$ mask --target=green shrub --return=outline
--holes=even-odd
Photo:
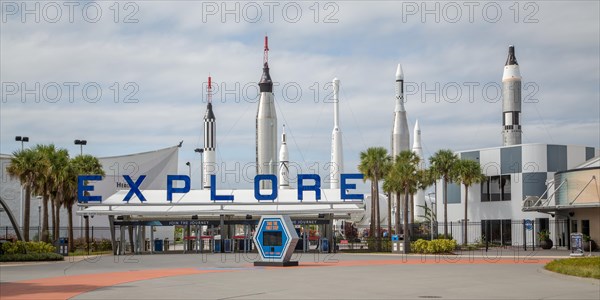
[[[55,261],[64,260],[64,257],[62,255],[55,253],[28,253],[26,254],[18,253],[16,254],[8,254],[0,255],[0,262],[7,262],[30,261]]]
[[[19,241],[14,242],[8,242],[2,244],[2,249],[4,254],[16,254],[37,253],[54,253],[56,249],[55,247],[48,243],[31,241],[29,242]]]
[[[450,253],[456,248],[457,244],[455,240],[443,239],[435,239],[431,241],[424,240],[420,239],[411,243],[411,251],[415,253],[425,253],[429,254],[442,253]]]

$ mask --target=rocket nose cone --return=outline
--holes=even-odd
[[[404,79],[403,72],[401,64],[398,64],[396,72],[396,80],[402,80]]]
[[[415,130],[420,130],[420,127],[419,122],[417,119],[415,125]]]

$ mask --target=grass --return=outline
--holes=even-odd
[[[600,257],[588,257],[584,258],[571,258],[554,260],[546,265],[545,269],[562,274],[574,276],[591,278],[600,279]]]
[[[73,252],[69,252],[68,256],[78,256],[97,255],[110,254],[114,253],[110,250],[106,251],[90,251],[88,254],[87,250],[76,250]]]

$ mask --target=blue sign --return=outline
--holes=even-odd
[[[525,222],[525,228],[529,231],[531,231],[533,228],[533,221],[528,219],[526,219]]]
[[[276,215],[278,216],[263,216],[259,222],[254,238],[254,240],[263,261],[268,261],[287,262],[289,261],[299,239],[289,216]]]

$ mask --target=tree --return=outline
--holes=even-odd
[[[72,208],[74,203],[76,199],[77,187],[77,176],[82,175],[99,175],[104,176],[105,174],[102,165],[96,157],[89,155],[79,155],[71,160],[71,166],[75,175],[74,177],[75,187],[74,193],[75,197],[69,199],[74,202],[68,205],[67,208],[69,215],[69,219],[72,220]],[[85,218],[85,235],[86,245],[89,245],[89,218]],[[72,224],[70,224],[69,235],[69,243],[71,243],[73,234],[72,230]]]
[[[364,176],[365,182],[367,179],[371,181],[371,199],[372,203],[371,208],[371,222],[370,231],[371,237],[375,232],[376,240],[376,245],[377,251],[381,251],[381,239],[380,234],[381,230],[379,200],[379,182],[384,176],[389,165],[390,159],[386,149],[382,147],[372,147],[360,153],[360,162],[358,169]],[[376,224],[373,224],[373,220],[375,220]]]
[[[448,238],[448,231],[447,208],[447,184],[452,181],[452,171],[455,165],[458,160],[458,156],[450,150],[446,149],[442,149],[437,151],[430,159],[430,167],[435,175],[436,173],[438,178],[443,180],[444,220],[444,236]]]
[[[479,183],[485,180],[485,176],[482,174],[480,164],[475,161],[462,159],[464,160],[458,160],[454,168],[454,175],[455,181],[459,182],[463,184],[465,188],[464,217],[463,244],[466,245],[468,236],[467,234],[468,224],[468,188],[474,184]]]
[[[41,240],[45,242],[50,242],[49,237],[49,217],[48,208],[51,204],[53,224],[56,221],[55,216],[56,212],[53,197],[53,193],[55,190],[55,177],[52,175],[57,165],[53,163],[55,162],[57,149],[54,145],[55,144],[45,145],[38,144],[34,149],[40,156],[39,164],[41,164],[39,170],[39,176],[37,176],[36,193],[42,196],[43,201],[42,230],[42,236]],[[57,227],[55,223],[53,227]]]
[[[411,193],[414,193],[419,183],[419,177],[418,166],[420,159],[414,152],[406,150],[401,152],[395,157],[395,161],[386,177],[386,180],[390,186],[390,188],[396,192],[397,206],[399,208],[400,204],[401,193],[404,193],[403,210],[403,223],[404,245],[405,252],[410,252],[410,233],[408,221],[408,212],[409,198]],[[396,214],[396,231],[399,232],[399,209],[397,209]]]
[[[23,232],[23,237],[25,241],[29,241],[30,220],[31,195],[37,181],[39,165],[39,158],[38,153],[30,149],[22,150],[13,152],[13,156],[7,170],[7,172],[11,178],[18,178],[25,191],[24,203]]]

